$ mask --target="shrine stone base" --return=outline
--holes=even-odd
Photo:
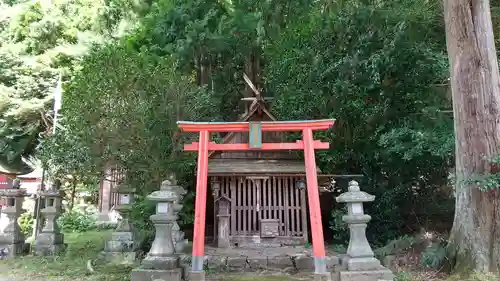
[[[208,244],[205,248],[204,268],[208,268],[210,271],[237,272],[250,272],[277,271],[289,274],[304,273],[313,274],[315,269],[312,249],[300,246],[280,247],[250,248],[243,247],[227,248],[217,248]],[[183,276],[189,277],[189,281],[196,281],[201,280],[189,276],[199,274],[196,272],[191,272],[191,253],[186,253],[181,255],[180,264],[183,269]],[[328,272],[339,272],[342,268],[340,264],[340,257],[334,253],[327,251],[326,263]],[[314,279],[320,281],[331,281],[331,274],[314,276]]]
[[[36,237],[35,242],[33,246],[33,254],[40,256],[48,256],[57,255],[65,251],[68,245],[63,243],[64,239],[64,234],[46,233],[41,233]]]
[[[64,252],[67,248],[67,244],[61,244],[57,245],[35,245],[33,250],[33,254],[37,256],[51,256],[58,255]]]
[[[137,256],[136,252],[104,252],[102,253],[106,261],[113,264],[121,264],[126,265],[133,264],[136,260]]]
[[[175,281],[179,281],[183,280],[182,275],[182,271],[179,267],[178,269],[162,270],[148,269],[138,268],[131,271],[131,281],[149,281],[154,280]]]
[[[384,268],[379,270],[361,271],[343,271],[339,272],[337,276],[332,276],[338,278],[332,280],[334,281],[388,281],[394,279],[394,274],[389,270]]]
[[[28,243],[19,243],[15,244],[0,244],[0,257],[5,258],[9,258],[24,255],[29,253],[30,249],[30,244]]]
[[[332,273],[329,272],[325,274],[320,274],[314,273],[313,276],[313,281],[332,281]]]
[[[120,264],[132,264],[136,261],[137,255],[135,250],[136,246],[136,242],[134,240],[134,236],[132,232],[113,232],[110,240],[106,242],[105,247],[103,254],[106,260],[111,263]]]
[[[203,271],[199,272],[195,272],[191,271],[192,272],[189,272],[188,280],[191,281],[205,281],[205,272]]]

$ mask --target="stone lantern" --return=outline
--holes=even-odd
[[[25,212],[22,208],[23,202],[26,195],[25,190],[19,189],[19,185],[14,185],[14,188],[1,190],[0,195],[6,201],[6,205],[2,209],[2,213],[6,215],[8,222],[4,230],[0,235],[0,254],[2,258],[7,257],[14,257],[25,253],[29,251],[29,245],[25,241],[25,237],[18,222],[19,217]]]
[[[360,190],[359,184],[355,181],[350,181],[348,191],[335,198],[338,203],[347,203],[348,214],[343,216],[343,220],[347,223],[350,230],[350,237],[346,260],[347,260],[347,272],[340,272],[340,281],[347,280],[356,280],[362,276],[366,278],[361,280],[393,280],[393,274],[382,266],[379,260],[376,259],[369,243],[366,237],[366,233],[367,223],[371,220],[371,216],[364,213],[363,202],[371,202],[375,200],[375,196],[369,194]]]
[[[149,252],[139,268],[133,270],[131,280],[136,281],[162,279],[172,281],[180,281],[182,277],[182,271],[180,267],[180,257],[175,252],[172,234],[173,234],[173,227],[178,217],[175,201],[179,200],[178,191],[175,184],[171,180],[167,180],[162,183],[160,190],[154,192],[148,196],[148,199],[156,203],[156,213],[150,217],[155,227],[155,238],[152,244]]]
[[[45,225],[35,239],[35,245],[34,254],[45,256],[52,255],[56,255],[65,250],[66,246],[64,243],[64,236],[61,232],[56,219],[61,215],[62,205],[62,197],[60,192],[56,186],[49,190],[40,193],[40,198],[45,201],[44,208],[40,211],[45,221]]]
[[[112,234],[110,240],[106,243],[104,252],[108,258],[120,263],[133,263],[136,258],[136,249],[135,232],[133,226],[129,220],[129,213],[132,207],[135,189],[122,181],[113,191],[118,197],[118,203],[115,207],[115,210],[120,214],[121,219],[118,223],[116,228]]]

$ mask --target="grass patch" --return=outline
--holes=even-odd
[[[292,278],[294,277],[286,276],[243,276],[239,277],[231,277],[224,279],[221,280],[223,281],[285,281],[296,280]]]
[[[473,273],[468,276],[459,275],[455,275],[447,279],[446,281],[499,281],[500,279],[500,275],[498,275],[490,273]]]
[[[6,260],[0,261],[0,271],[17,278],[13,280],[27,280],[36,281],[45,279],[56,280],[70,280],[69,277],[74,281],[80,280],[93,281],[129,281],[131,268],[112,266],[107,266],[104,262],[99,262],[95,269],[94,273],[89,272],[87,265],[88,260],[94,260],[98,258],[104,247],[104,243],[110,235],[111,231],[90,231],[82,233],[71,233],[65,234],[65,241],[68,245],[66,252],[59,256],[49,257],[43,257],[27,256]],[[18,279],[21,277],[25,279]]]

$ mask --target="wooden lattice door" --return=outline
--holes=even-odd
[[[230,235],[233,237],[248,237],[260,235],[260,224],[261,220],[277,220],[279,223],[279,237],[288,238],[295,238],[307,242],[307,204],[306,193],[304,189],[301,190],[296,188],[296,182],[303,179],[300,177],[270,177],[223,177],[221,184],[221,193],[230,198],[231,198],[231,208]]]

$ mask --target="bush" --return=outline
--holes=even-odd
[[[397,281],[409,281],[410,279],[410,277],[408,273],[406,272],[398,272],[396,275],[394,280]]]
[[[442,244],[438,244],[430,247],[425,250],[421,255],[421,263],[424,267],[433,269],[438,270],[443,266],[445,261],[447,260],[445,244],[444,243]]]
[[[24,237],[29,237],[32,235],[34,219],[33,216],[30,212],[26,212],[21,215],[18,221],[19,225],[20,225],[22,233],[26,236]]]
[[[66,212],[58,219],[58,223],[62,230],[66,232],[84,232],[96,228],[96,218],[90,214],[75,208]]]
[[[331,219],[329,222],[329,227],[332,231],[333,230],[334,235],[333,233],[334,242],[338,245],[348,245],[349,237],[349,233],[347,223],[345,223],[342,219],[343,216],[347,214],[347,208],[348,207],[344,206],[342,208],[338,209],[333,209],[331,213]]]

